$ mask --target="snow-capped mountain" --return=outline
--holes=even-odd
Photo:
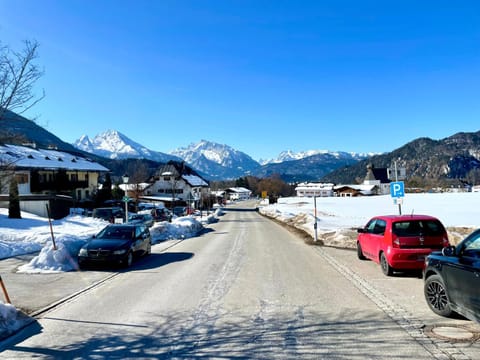
[[[268,160],[259,160],[260,164],[264,165],[269,164],[274,164],[281,163],[287,161],[291,161],[304,159],[311,156],[318,155],[330,155],[339,159],[345,159],[347,158],[355,160],[361,160],[368,157],[376,154],[371,153],[366,153],[344,152],[340,151],[318,150],[313,150],[297,152],[287,150],[280,153],[277,158]]]
[[[194,168],[216,179],[237,178],[253,172],[260,167],[260,164],[254,160],[248,155],[229,146],[204,140],[197,143],[193,143],[186,147],[180,148],[169,153],[181,158]]]
[[[123,134],[115,130],[108,130],[97,135],[92,140],[86,135],[81,136],[77,141],[75,141],[72,145],[78,149],[100,156],[113,159],[142,158],[160,162],[167,162],[170,160],[180,160],[178,157],[148,149],[142,145],[130,139]]]
[[[367,157],[367,154],[328,151],[324,150],[315,150],[300,152],[285,151],[279,154],[278,158],[270,161],[263,165],[253,159],[248,155],[229,146],[205,140],[179,148],[167,154],[149,149],[133,141],[126,136],[115,130],[109,130],[95,136],[92,140],[85,134],[72,145],[76,148],[96,155],[112,159],[142,158],[163,163],[173,160],[178,161],[183,161],[210,180],[220,180],[235,179],[249,175],[264,177],[274,174],[278,174],[290,181],[318,180],[323,176],[339,167],[352,164]]]

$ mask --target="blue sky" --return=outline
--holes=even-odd
[[[38,84],[38,90],[44,89],[47,97],[26,115],[39,116],[37,122],[67,142],[73,142],[85,133],[91,137],[108,129],[115,129],[151,149],[164,152],[204,139],[232,146],[257,160],[275,157],[283,150],[301,151],[319,149],[361,152],[380,152],[391,151],[419,137],[441,139],[459,132],[474,132],[480,129],[480,1],[395,1],[325,0],[309,1],[149,0],[121,1],[66,0],[0,0],[0,39],[4,44],[20,49],[22,39],[35,39],[40,43],[38,64],[45,68],[45,74]]]

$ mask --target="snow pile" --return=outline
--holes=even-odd
[[[82,245],[68,248],[63,242],[56,243],[56,250],[52,244],[45,245],[38,256],[34,257],[28,264],[23,265],[18,268],[18,273],[42,273],[57,272],[77,270],[78,268],[78,264],[74,257],[76,257],[79,249],[85,242],[83,240]]]
[[[392,198],[388,195],[383,196],[355,197],[320,197],[316,199],[316,218],[315,214],[315,202],[313,198],[298,197],[280,198],[277,204],[268,205],[259,208],[260,213],[305,231],[314,239],[315,235],[314,224],[317,220],[317,239],[325,245],[349,248],[355,248],[356,244],[357,228],[365,225],[371,217],[378,215],[393,214],[399,214],[398,205],[394,205]],[[449,234],[449,238],[452,243],[458,243],[467,233],[480,226],[480,193],[436,193],[408,194],[404,197],[402,207],[402,214],[427,214],[439,218],[446,227]]]
[[[24,326],[31,321],[31,318],[18,311],[13,305],[4,303],[0,301],[0,340],[12,334]]]
[[[152,239],[152,243],[156,243],[160,241],[175,239],[181,239],[188,238],[194,236],[200,232],[203,228],[202,223],[195,218],[191,216],[187,216],[185,217],[178,217],[173,219],[171,223],[167,222],[163,222],[157,223],[150,229]]]

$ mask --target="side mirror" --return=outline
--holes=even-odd
[[[442,249],[442,255],[445,256],[449,257],[457,255],[456,254],[456,248],[453,246],[447,246]]]
[[[365,233],[366,232],[365,228],[357,228],[357,232],[360,233]]]

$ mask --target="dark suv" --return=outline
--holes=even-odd
[[[116,218],[124,218],[124,212],[122,208],[116,207],[105,207],[103,208],[96,208],[93,210],[92,217],[96,218],[100,218],[110,222],[114,223]]]
[[[424,294],[427,302],[432,311],[439,315],[449,317],[454,312],[474,321],[480,322],[480,228],[472,233],[457,245],[445,247],[441,252],[433,252],[425,259],[425,267],[423,275],[424,281]]]

